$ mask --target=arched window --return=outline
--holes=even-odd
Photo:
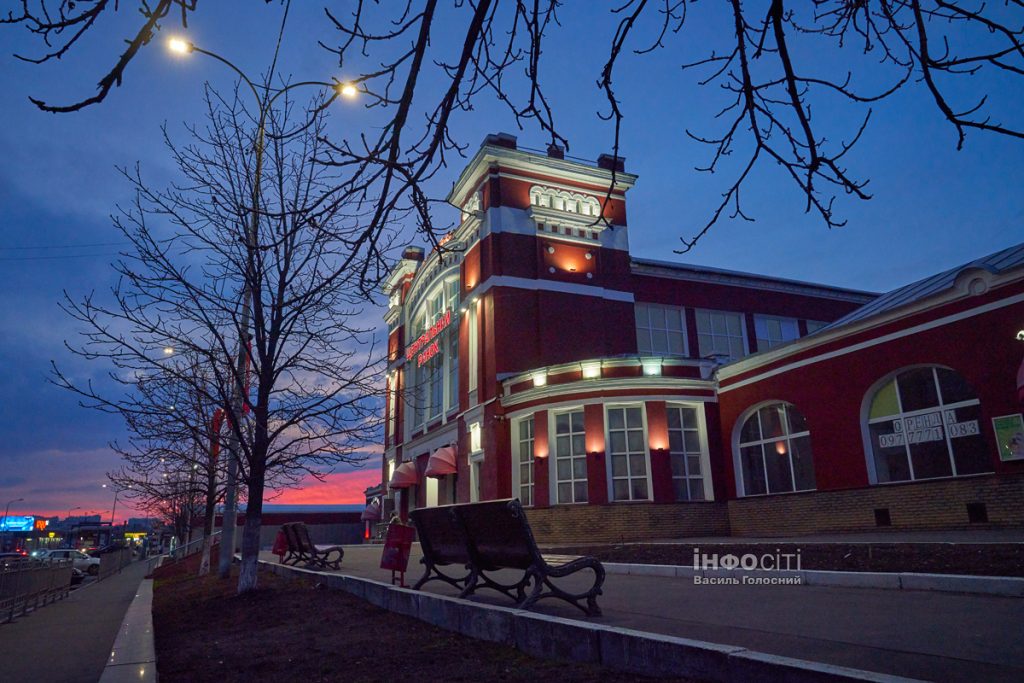
[[[875,483],[880,483],[965,475],[993,471],[981,432],[980,404],[973,390],[960,374],[949,369],[935,366],[904,369],[882,384],[870,397],[867,413],[867,427],[868,449]]]
[[[739,436],[739,469],[742,479],[742,496],[810,490],[816,487],[809,431],[805,418],[793,405],[779,402],[763,406],[752,413],[742,424]]]

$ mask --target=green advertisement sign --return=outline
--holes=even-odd
[[[1004,461],[1024,459],[1024,414],[1015,414],[993,418],[993,426],[1001,460]]]

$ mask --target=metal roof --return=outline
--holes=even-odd
[[[853,322],[862,320],[934,297],[953,288],[958,275],[968,270],[981,269],[996,275],[1024,266],[1024,242],[966,263],[891,291],[815,332],[819,334],[826,330],[831,330]]]
[[[643,272],[643,268],[664,269],[679,277],[700,281],[711,281],[739,286],[762,285],[773,285],[777,287],[787,287],[792,291],[802,290],[809,295],[832,296],[841,295],[857,303],[865,302],[879,295],[878,293],[800,280],[692,264],[632,257],[633,270],[634,274],[643,275],[654,274]]]

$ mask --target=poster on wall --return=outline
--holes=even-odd
[[[993,418],[993,425],[1001,461],[1020,460],[1024,459],[1024,415],[1018,414],[1002,416]]]

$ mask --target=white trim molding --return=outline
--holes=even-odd
[[[995,310],[1024,302],[1024,292],[994,302],[938,318],[881,336],[787,364],[729,384],[725,384],[729,378],[767,364],[808,350],[826,343],[838,341],[847,336],[905,317],[906,313],[866,321],[864,325],[855,325],[849,329],[840,328],[833,334],[811,337],[788,344],[780,348],[720,367],[718,371],[719,380],[725,385],[719,387],[719,393],[724,393],[803,367],[846,355],[970,318]]]

